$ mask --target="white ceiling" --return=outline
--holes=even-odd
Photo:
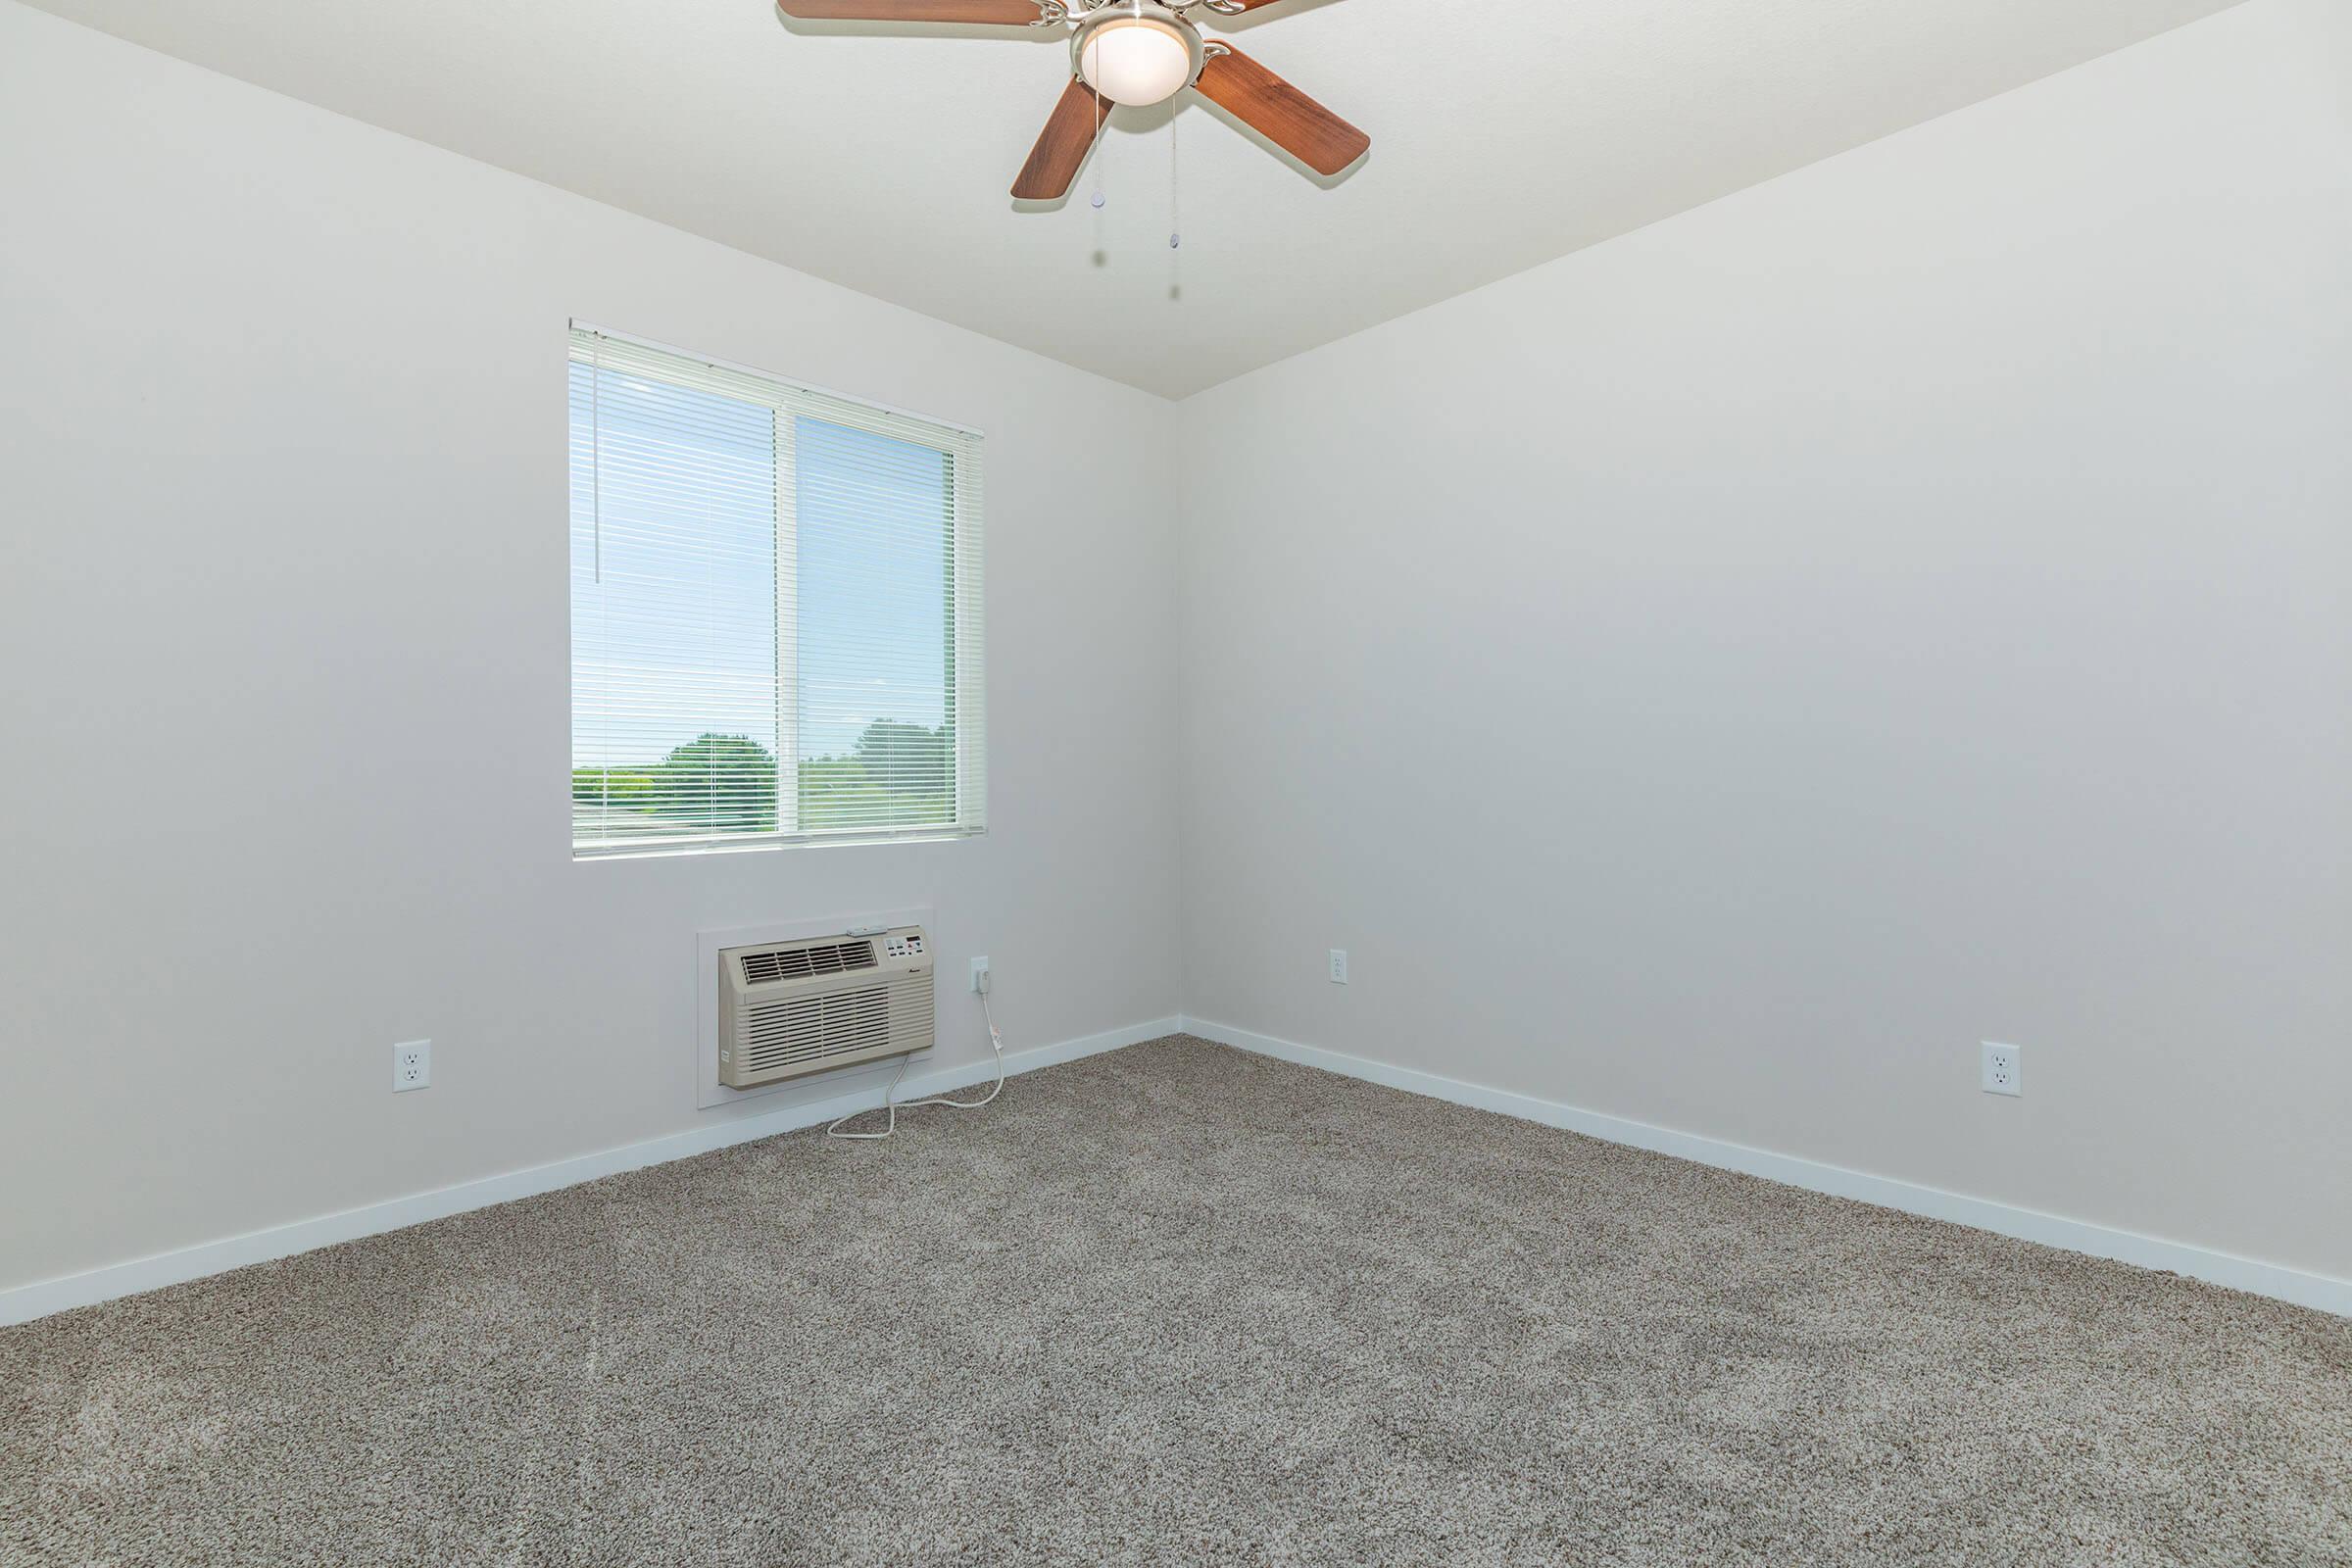
[[[763,0],[32,0],[48,10],[217,70],[641,214],[1147,389],[1177,397],[2227,8],[2233,0],[1283,0],[1240,20],[1197,17],[1372,135],[1371,154],[1339,179],[1317,180],[1187,93],[1175,109],[1120,110],[1065,205],[1019,211],[1006,190],[1066,78],[1066,32],[787,23]],[[1169,250],[1172,147],[1184,243]]]

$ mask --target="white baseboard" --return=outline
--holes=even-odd
[[[0,1327],[530,1196],[817,1124],[883,1103],[884,1085],[873,1083],[853,1093],[710,1123],[666,1136],[0,1291]],[[1011,1076],[1178,1032],[1180,1020],[1169,1017],[1005,1054],[1005,1071]],[[909,1099],[959,1089],[994,1078],[994,1062],[982,1060],[911,1075],[901,1086],[901,1098]]]
[[[1186,1032],[1247,1051],[1406,1091],[1802,1188],[2151,1269],[2163,1270],[2345,1316],[2352,1316],[2352,1282],[2175,1242],[1705,1137],[1272,1037],[1188,1015],[1182,1022]]]
[[[2352,1282],[1689,1133],[1304,1045],[1190,1016],[1160,1019],[1006,1054],[1006,1071],[1017,1074],[1182,1032],[1335,1073],[1803,1188],[2148,1268],[2164,1270],[2351,1317]],[[663,1137],[0,1291],[0,1326],[147,1291],[820,1123],[882,1103],[882,1087],[871,1085],[850,1094],[703,1125]],[[965,1087],[992,1076],[991,1063],[973,1062],[908,1077],[901,1090],[908,1099]]]

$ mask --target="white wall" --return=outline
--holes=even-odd
[[[2322,1272],[2352,1267],[2352,9],[2331,0],[2258,3],[1202,394],[1185,404],[1184,655],[1187,1012],[1239,1027],[1702,1134]],[[2009,1102],[1977,1091],[1980,1039],[2023,1044],[2028,1095]],[[1352,984],[1325,980],[1328,947],[1350,950]]]
[[[1172,1014],[1178,999],[1172,720],[1174,520],[1165,452],[1137,433],[1161,401],[606,208],[191,68],[13,5],[0,5],[0,502],[7,514],[0,562],[0,1288],[655,1136],[694,1125],[695,930],[929,904],[943,976],[988,952],[1010,1043],[1047,1043]],[[573,863],[568,847],[565,326],[573,315],[988,430],[992,832],[972,842]],[[953,983],[943,993],[941,1063],[985,1057],[982,1032]],[[436,1041],[432,1090],[389,1093],[389,1045],[418,1035]]]

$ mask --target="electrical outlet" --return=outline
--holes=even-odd
[[[397,1092],[420,1090],[430,1086],[430,1040],[420,1040],[396,1044],[394,1050],[393,1090]]]
[[[2017,1097],[2022,1096],[2022,1050],[2017,1046],[1982,1041],[1981,1081],[1983,1091],[1989,1094]]]
[[[1330,981],[1335,984],[1344,985],[1348,984],[1348,955],[1345,950],[1334,949],[1329,952]]]
[[[983,956],[970,958],[970,990],[977,994],[993,994],[993,986],[989,957]]]

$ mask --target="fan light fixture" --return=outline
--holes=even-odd
[[[1189,85],[1202,64],[1200,36],[1191,26],[1157,5],[1138,4],[1104,8],[1100,20],[1087,27],[1077,49],[1078,75],[1103,97],[1118,105],[1145,106],[1162,102]]]

